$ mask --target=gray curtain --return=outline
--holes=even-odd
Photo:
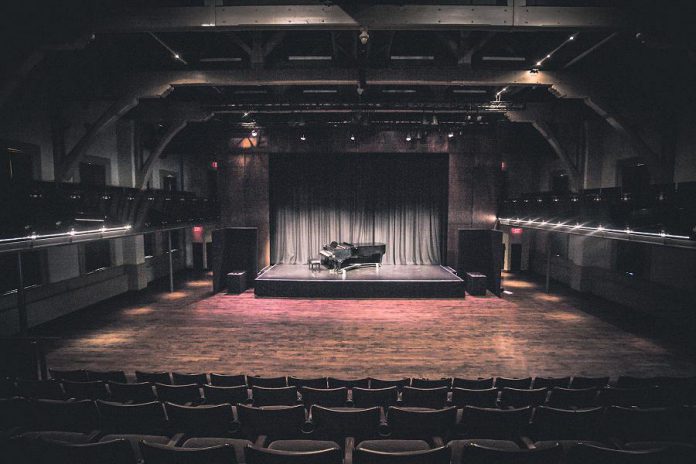
[[[356,243],[365,242],[382,242],[386,244],[385,264],[437,264],[441,263],[447,207],[447,155],[435,154],[412,155],[358,154],[332,155],[273,155],[270,160],[272,259],[273,263],[304,264],[312,257],[317,257],[322,246],[332,241]]]

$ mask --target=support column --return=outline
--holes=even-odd
[[[19,326],[20,334],[26,335],[28,328],[28,320],[26,302],[26,298],[23,274],[22,261],[22,255],[21,251],[17,251],[17,274],[18,278],[17,299],[17,305],[19,321]]]
[[[174,285],[173,264],[172,247],[171,230],[167,232],[168,240],[168,256],[169,274],[170,292],[174,292]]]

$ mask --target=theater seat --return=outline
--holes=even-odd
[[[137,464],[138,460],[137,456],[128,442],[123,439],[110,440],[93,443],[69,443],[62,441],[58,441],[43,439],[40,445],[40,451],[43,457],[42,462],[46,464],[73,464],[77,463],[84,464]]]
[[[618,450],[586,444],[582,444],[567,451],[566,460],[566,464],[579,464],[596,463],[619,464],[693,464],[692,456],[687,455],[679,450],[674,450],[667,448],[644,450]]]
[[[319,451],[331,449],[340,448],[339,444],[333,441],[313,440],[277,440],[272,442],[268,445],[268,449],[283,451],[298,452],[302,452]]]
[[[461,462],[468,464],[555,464],[561,463],[563,456],[563,451],[559,444],[545,448],[531,449],[506,449],[475,444],[470,444],[462,448]],[[588,461],[588,464],[593,461]]]
[[[357,449],[391,453],[420,451],[432,449],[428,442],[424,440],[394,439],[381,439],[379,440],[365,440],[359,443]]]
[[[129,383],[109,382],[108,385],[112,401],[124,403],[148,403],[156,400],[157,398],[151,383],[147,382]]]
[[[245,448],[245,458],[247,464],[342,464],[343,460],[343,454],[340,448],[332,448],[314,451],[296,452],[249,446]]]
[[[205,402],[208,404],[223,404],[225,403],[234,405],[238,403],[247,403],[249,400],[248,391],[245,385],[225,387],[220,386],[204,385],[203,390],[205,398]]]
[[[190,438],[184,441],[182,445],[183,448],[190,448],[194,449],[199,448],[207,448],[215,446],[228,445],[234,448],[237,461],[241,463],[245,462],[244,451],[246,447],[253,444],[249,441],[244,439],[234,438],[202,437],[193,437],[195,438]]]
[[[150,464],[170,464],[175,463],[198,464],[232,464],[237,462],[237,456],[234,447],[226,444],[204,448],[189,448],[177,447],[149,442],[145,440],[140,442],[140,449],[145,463]]]
[[[474,444],[490,448],[511,451],[519,450],[520,448],[514,441],[486,439],[479,439],[477,440],[453,440],[449,442],[447,446],[451,449],[452,458],[451,459],[452,464],[460,464],[462,461],[462,452],[465,447]]]
[[[450,464],[451,452],[449,448],[444,446],[432,449],[400,452],[385,452],[373,450],[358,446],[353,455],[353,462],[356,464]]]

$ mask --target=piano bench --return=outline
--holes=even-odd
[[[317,259],[310,259],[308,265],[309,263],[309,269],[312,270],[321,270],[321,260]]]

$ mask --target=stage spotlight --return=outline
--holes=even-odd
[[[452,138],[454,137],[454,133],[453,132],[449,132],[448,134],[448,138]]]
[[[306,141],[306,138],[304,134],[303,133],[300,137],[301,142],[302,141]]]
[[[254,128],[251,132],[251,136],[253,137],[257,137],[258,135],[258,131],[255,129]]]
[[[246,118],[248,117],[250,113],[249,112],[245,112],[242,114],[242,118]]]
[[[353,141],[355,141],[355,137],[352,133],[350,136],[350,140]]]
[[[409,134],[411,133],[407,134],[406,139],[407,142],[411,142],[412,138],[411,134]]]

